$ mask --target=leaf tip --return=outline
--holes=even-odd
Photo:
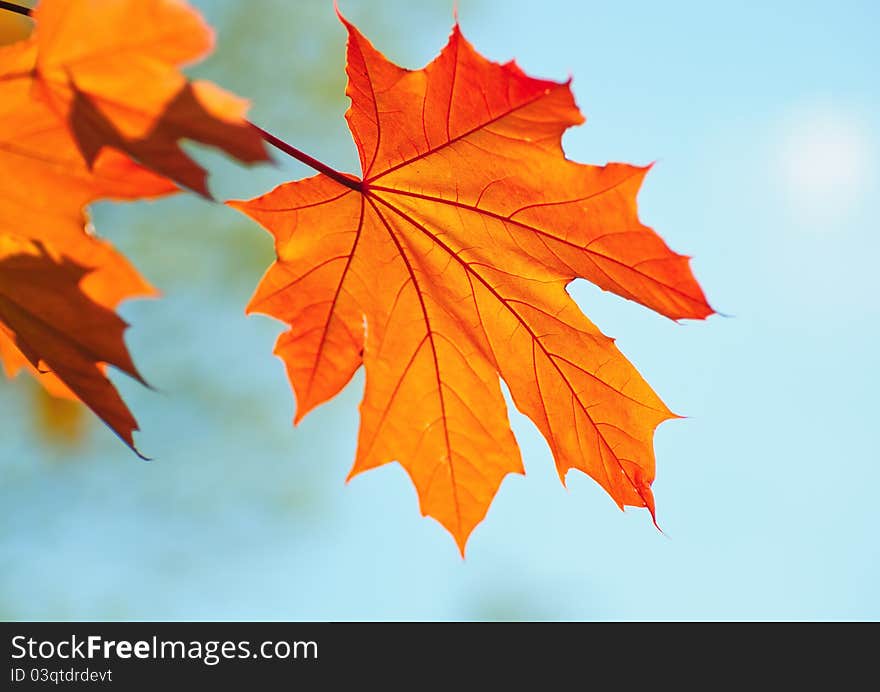
[[[121,430],[108,423],[107,424],[110,430],[141,460],[147,462],[152,462],[154,459],[143,454],[134,443],[133,434],[141,429],[139,427],[135,421],[134,424],[130,429]]]
[[[310,410],[303,405],[297,404],[296,410],[292,422],[294,427],[297,427],[304,419]]]
[[[657,521],[656,514],[656,508],[654,498],[649,484],[644,484],[637,480],[638,484],[635,489],[645,507],[649,510],[652,522],[659,532],[663,533]]]
[[[135,366],[129,374],[134,380],[144,387],[152,392],[158,392],[157,388],[155,387],[143,377]]]
[[[341,11],[338,0],[334,0],[333,3],[334,11],[338,19],[350,30],[355,27],[348,21]]]
[[[350,482],[362,471],[358,467],[356,462],[349,471],[345,478],[345,484],[349,486]]]
[[[654,526],[660,534],[668,538],[668,536],[660,526],[658,523],[654,509],[652,507],[648,509],[651,513],[652,521]]]
[[[564,489],[564,490],[568,491],[569,489],[567,485],[567,476],[571,468],[563,469],[557,464],[557,474],[559,478],[560,482]]]
[[[191,189],[208,202],[215,202],[217,201],[210,191],[207,185],[207,172],[203,170],[199,177],[198,181],[194,181]]]

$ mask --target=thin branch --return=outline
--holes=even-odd
[[[269,133],[258,126],[251,123],[265,141],[280,150],[303,163],[326,175],[337,182],[354,190],[358,191],[362,191],[362,181],[336,170]]]
[[[12,12],[26,16],[31,16],[31,8],[17,5],[6,1],[0,0],[0,8]]]

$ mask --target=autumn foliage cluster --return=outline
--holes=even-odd
[[[0,190],[0,357],[10,377],[25,368],[53,395],[81,400],[133,449],[136,421],[105,373],[110,365],[143,382],[123,339],[126,325],[115,311],[121,301],[155,293],[130,262],[92,230],[85,209],[94,200],[151,198],[186,190],[207,196],[206,173],[180,147],[181,140],[195,140],[249,164],[267,160],[264,140],[320,171],[313,177],[285,184],[254,200],[228,202],[273,234],[277,256],[247,307],[287,324],[276,345],[297,398],[296,421],[340,391],[362,365],[367,376],[353,474],[396,460],[405,468],[417,488],[422,512],[448,528],[462,551],[507,474],[524,472],[499,382],[505,381],[514,405],[537,425],[550,446],[561,480],[573,468],[588,473],[618,504],[653,508],[653,429],[673,415],[614,344],[578,308],[565,287],[579,277],[673,319],[704,318],[712,312],[687,263],[637,217],[636,196],[648,169],[627,164],[587,165],[566,160],[560,142],[565,129],[583,122],[569,84],[530,78],[514,63],[496,64],[477,53],[456,25],[440,55],[420,71],[391,64],[349,21],[347,59],[349,108],[346,117],[360,157],[361,176],[338,172],[247,122],[245,101],[211,84],[187,80],[179,68],[204,56],[212,47],[212,33],[192,8],[177,0],[44,0],[33,13],[34,31],[27,39],[0,49],[0,171],[7,183]]]

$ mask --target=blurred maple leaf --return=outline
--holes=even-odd
[[[123,342],[123,333],[127,325],[116,313],[92,300],[80,288],[81,280],[88,271],[66,259],[54,260],[37,243],[35,252],[0,255],[0,330],[34,369],[44,366],[75,396],[84,402],[132,447],[133,442],[131,434],[137,425],[115,388],[103,373],[101,364],[111,364],[143,383]]]
[[[37,26],[28,38],[0,49],[0,177],[0,267],[5,305],[0,317],[0,354],[10,375],[27,366],[53,394],[80,398],[132,448],[135,420],[104,373],[106,363],[139,378],[123,342],[123,322],[112,312],[123,299],[154,294],[153,290],[125,258],[93,234],[83,208],[99,199],[142,199],[174,193],[180,184],[207,195],[206,172],[184,153],[178,144],[181,137],[212,145],[247,163],[267,159],[260,135],[244,119],[246,102],[208,83],[188,81],[178,68],[203,56],[212,47],[212,32],[186,3],[172,0],[44,0],[32,13]]]

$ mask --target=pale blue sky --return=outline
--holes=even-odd
[[[505,2],[460,0],[463,33],[489,58],[517,61],[531,75],[563,79],[572,74],[576,97],[589,122],[566,136],[567,156],[581,162],[657,162],[640,197],[641,214],[676,250],[688,254],[713,306],[732,317],[679,325],[580,283],[571,290],[588,315],[617,342],[673,409],[689,418],[664,424],[656,436],[658,533],[643,510],[620,512],[591,479],[572,473],[567,491],[559,485],[547,446],[529,421],[513,413],[528,476],[508,479],[461,562],[453,541],[436,523],[419,516],[414,489],[396,464],[343,483],[354,453],[362,378],[294,430],[292,394],[271,349],[281,325],[241,312],[270,255],[268,236],[234,212],[193,198],[97,209],[95,222],[166,292],[163,301],[126,305],[132,352],[159,393],[119,380],[143,427],[138,444],[155,462],[141,463],[98,424],[74,450],[35,439],[26,384],[0,388],[0,502],[6,516],[0,536],[0,616],[8,618],[421,619],[495,618],[637,619],[880,619],[876,431],[878,375],[877,224],[880,101],[876,3],[804,3]],[[328,2],[203,2],[196,2],[219,29],[219,51],[198,72],[254,99],[253,120],[332,165],[356,171],[357,156],[345,128],[342,65],[345,37]],[[438,52],[449,30],[452,3],[349,2],[342,8],[390,57],[417,68]],[[251,196],[308,171],[294,161],[250,173],[209,154],[198,154],[215,172],[214,189],[219,197]]]

